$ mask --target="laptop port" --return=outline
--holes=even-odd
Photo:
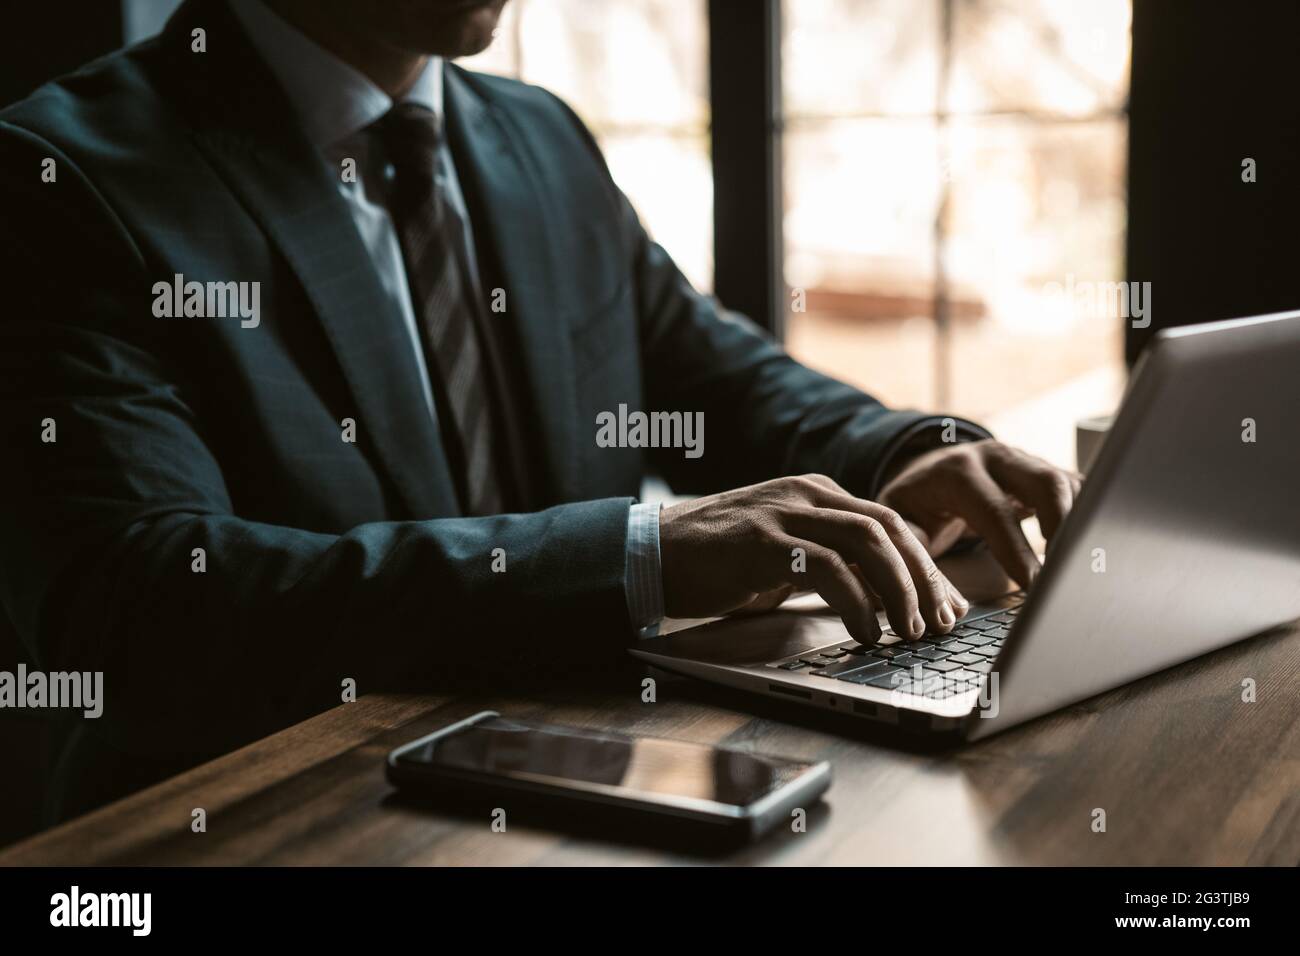
[[[804,700],[812,701],[813,697],[812,692],[775,684],[769,684],[769,691],[775,693],[789,696]]]

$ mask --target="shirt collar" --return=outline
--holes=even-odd
[[[321,47],[271,10],[260,0],[231,0],[231,7],[259,55],[279,81],[309,138],[317,147],[326,148],[345,139],[384,116],[394,104],[393,100],[366,76]],[[420,104],[431,110],[441,124],[443,108],[442,59],[430,57],[422,73],[401,101]]]

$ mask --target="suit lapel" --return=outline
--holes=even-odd
[[[564,500],[566,490],[575,487],[573,443],[577,434],[574,417],[573,358],[569,334],[556,308],[555,279],[558,273],[547,228],[543,194],[528,153],[508,122],[486,103],[460,68],[448,67],[444,71],[445,110],[448,140],[463,190],[474,213],[472,220],[477,246],[491,250],[506,299],[505,316],[493,314],[488,318],[507,322],[521,354],[514,357],[524,372],[527,401],[521,414],[532,420],[540,439],[532,444],[542,461],[544,474],[530,476],[545,502]]]
[[[454,485],[436,428],[426,408],[417,365],[399,308],[387,296],[329,167],[289,117],[290,107],[225,6],[205,0],[190,0],[168,26],[169,39],[183,50],[178,65],[191,85],[204,126],[193,133],[196,142],[284,256],[300,282],[325,331],[356,404],[356,418],[361,445],[369,443],[413,517],[458,514]],[[190,21],[208,31],[208,53],[189,54]]]

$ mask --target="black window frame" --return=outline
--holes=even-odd
[[[727,307],[743,313],[779,339],[783,338],[787,295],[784,278],[783,193],[782,165],[781,0],[709,0],[707,13],[709,61],[714,234],[714,295]]]

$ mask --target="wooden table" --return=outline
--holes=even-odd
[[[1254,638],[977,744],[938,752],[907,750],[811,711],[744,698],[687,680],[661,677],[656,703],[643,703],[635,673],[620,686],[527,697],[366,696],[12,847],[0,856],[0,864],[638,864],[722,861],[745,864],[1297,864],[1300,851],[1300,626]],[[810,815],[807,833],[781,832],[760,845],[714,858],[535,829],[509,822],[505,833],[493,833],[489,820],[450,816],[397,800],[382,773],[383,758],[394,746],[484,708],[518,717],[713,743],[832,762],[835,779],[825,807]],[[1257,702],[1243,703],[1240,684],[1246,676],[1257,681]],[[207,833],[191,833],[191,810],[207,811]],[[1094,808],[1106,810],[1106,833],[1092,832]]]
[[[1297,865],[1300,855],[1300,632],[1299,621],[972,745],[936,750],[907,749],[866,723],[658,673],[655,704],[642,702],[639,670],[558,691],[517,696],[365,696],[5,850],[0,865],[267,864],[644,864],[722,860],[739,864],[925,865],[1024,864]],[[682,739],[831,762],[835,776],[824,807],[810,814],[806,833],[784,832],[727,857],[706,856],[526,827],[507,818],[507,832],[492,832],[489,817],[451,816],[399,799],[383,777],[383,759],[393,747],[481,710],[496,710],[511,717]],[[1008,590],[1008,580],[985,553],[940,562],[949,577],[973,600]],[[191,832],[191,811],[207,809],[207,832]],[[1242,701],[1243,678],[1256,679],[1256,702]],[[1093,832],[1093,809],[1106,812],[1106,832]]]

